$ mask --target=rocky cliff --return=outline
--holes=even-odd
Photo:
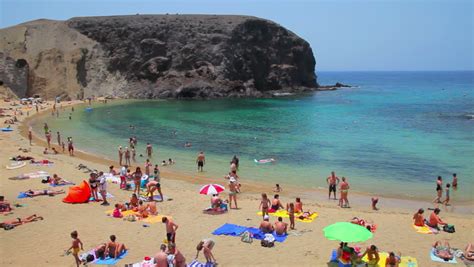
[[[206,98],[229,97],[259,97],[282,93],[302,92],[316,89],[315,61],[311,48],[307,42],[288,30],[271,21],[246,16],[184,15],[136,15],[132,16],[90,17],[73,18],[67,21],[39,20],[0,30],[0,63],[8,67],[0,67],[0,82],[20,97],[38,94],[46,98],[60,96],[73,99],[94,96],[111,96],[135,98]],[[21,62],[22,68],[15,67],[16,62]]]

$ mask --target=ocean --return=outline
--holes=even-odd
[[[438,175],[442,176],[445,184],[452,181],[452,173],[458,173],[460,188],[450,194],[453,201],[473,201],[474,163],[474,72],[318,72],[318,82],[323,85],[340,82],[357,87],[270,99],[172,100],[123,100],[93,104],[93,110],[89,112],[78,106],[69,121],[70,109],[61,111],[59,119],[48,114],[33,123],[34,130],[41,134],[43,122],[47,122],[53,131],[61,131],[63,138],[73,136],[77,149],[99,154],[111,159],[117,159],[117,146],[127,146],[129,136],[138,137],[137,154],[145,154],[145,144],[151,142],[155,150],[153,164],[172,157],[177,163],[173,168],[188,174],[196,173],[195,158],[199,151],[205,151],[206,158],[205,174],[219,182],[228,171],[229,162],[234,154],[240,158],[240,176],[243,180],[296,185],[308,189],[326,186],[326,177],[334,170],[339,177],[346,176],[353,190],[372,194],[411,199],[433,199],[435,195],[435,180]],[[254,159],[275,158],[275,164],[255,164]],[[192,148],[184,148],[184,142],[192,142]],[[144,157],[136,157],[140,162],[144,162]]]

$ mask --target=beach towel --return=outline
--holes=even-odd
[[[223,214],[227,212],[227,210],[215,210],[214,208],[210,207],[208,208],[203,210],[204,215],[205,214],[212,215],[218,215]]]
[[[75,185],[75,183],[68,181],[64,181],[67,183],[61,184],[54,184],[50,183],[49,186],[53,187],[57,187],[69,185]]]
[[[233,224],[227,224],[227,223],[212,232],[213,235],[219,235],[240,236],[243,232],[247,231],[251,233],[253,238],[255,239],[262,240],[265,238],[265,233],[264,233],[259,229],[252,227],[246,227]],[[284,242],[288,236],[286,235],[277,235],[274,231],[272,234],[277,242]]]
[[[204,263],[198,262],[197,260],[193,260],[190,264],[187,265],[187,267],[213,267],[218,266],[213,263],[208,262]]]
[[[102,260],[103,259],[97,259],[92,263],[99,265],[115,265],[128,254],[128,251],[125,251],[116,258],[114,258],[106,257],[106,258]]]
[[[19,199],[26,198],[30,197],[24,192],[20,192],[18,196],[16,197]]]
[[[153,197],[153,201],[158,201],[160,202],[168,199],[168,197],[167,196],[163,196],[163,200],[162,200],[160,195],[154,195]],[[144,194],[140,194],[139,199],[140,200],[145,201],[143,202],[148,202],[150,201],[149,196],[148,196]]]
[[[401,259],[401,263],[400,261],[399,267],[418,267],[417,259],[413,257],[409,256],[402,256]],[[385,262],[389,255],[387,252],[380,252],[379,255],[380,259],[378,265],[376,266],[381,267],[385,266]],[[367,262],[368,260],[367,254],[362,260]]]
[[[317,212],[313,212],[307,219],[301,219],[298,217],[304,214],[302,213],[295,213],[295,221],[303,222],[310,223],[308,222],[313,222],[318,216],[319,215]],[[269,211],[269,215],[277,217],[288,218],[289,218],[289,215],[287,211],[281,209],[271,213]],[[257,213],[258,215],[262,216],[262,212],[261,211]]]
[[[114,196],[108,192],[106,194],[107,199],[112,198],[114,198]],[[98,195],[98,200],[102,201],[102,197],[100,193]],[[89,199],[89,201],[94,201],[94,198],[91,196]]]
[[[420,226],[412,225],[413,227],[417,232],[417,233],[426,234],[437,234],[438,232],[437,230],[425,225],[426,226]]]
[[[137,218],[139,222],[143,222],[152,224],[157,223],[162,223],[162,218],[164,217],[171,218],[172,220],[172,216],[171,216],[160,214],[156,215],[150,215],[146,218],[143,219]],[[126,211],[122,211],[123,218],[127,217],[128,216],[133,215],[137,216],[138,214],[139,213],[132,210],[128,210]],[[113,210],[109,210],[105,212],[107,215],[112,216],[113,212]]]
[[[439,258],[439,257],[435,255],[435,250],[433,247],[430,252],[430,256],[432,261],[446,263],[456,264],[457,262],[455,257],[452,257],[454,258],[448,261],[443,260],[445,259]]]

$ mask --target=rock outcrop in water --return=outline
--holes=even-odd
[[[295,93],[314,90],[318,87],[315,72],[315,60],[310,46],[307,42],[288,30],[273,22],[255,17],[241,16],[194,15],[136,15],[132,16],[93,17],[73,18],[67,21],[39,20],[0,30],[0,51],[13,60],[24,60],[28,67],[27,88],[21,90],[7,78],[19,70],[7,68],[0,75],[0,80],[20,97],[38,94],[46,98],[61,96],[68,98],[80,98],[92,96],[111,96],[135,98],[206,98],[229,97],[255,97],[270,96],[276,93]]]

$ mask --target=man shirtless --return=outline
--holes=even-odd
[[[198,167],[198,171],[203,171],[203,167],[205,163],[205,156],[203,151],[200,151],[200,152],[197,157],[196,162]]]
[[[145,218],[149,216],[150,215],[156,215],[158,214],[155,202],[152,202],[144,204],[142,200],[140,200],[139,203],[137,210],[139,214],[139,217]]]
[[[269,216],[265,214],[264,219],[261,223],[259,229],[264,233],[272,233],[274,229],[273,228],[272,224],[269,221]]]
[[[169,243],[171,242],[175,243],[176,230],[178,229],[178,225],[173,222],[172,220],[167,218],[168,217],[163,217],[162,220],[163,224],[164,222],[166,226],[166,232],[167,240]]]
[[[336,200],[336,190],[337,186],[339,183],[339,178],[336,176],[334,171],[332,171],[330,176],[328,177],[327,178],[327,182],[329,186],[329,192],[328,199],[330,199],[331,192],[334,192],[334,200]]]
[[[172,262],[173,266],[178,267],[186,267],[186,260],[182,253],[177,249],[175,243],[174,245],[174,242],[168,245],[168,250],[169,256],[172,256]]]
[[[279,196],[280,195],[276,194],[275,193],[274,198],[271,203],[271,209],[275,211],[276,211],[281,208],[282,209],[284,209],[283,204],[282,206],[280,199],[279,201]]]
[[[167,257],[166,250],[167,248],[165,244],[161,244],[160,249],[160,251],[155,255],[154,260],[156,264],[155,266],[158,267],[168,267]]]
[[[111,235],[110,238],[110,243],[109,241],[106,245],[105,251],[107,256],[108,255],[111,258],[116,258],[124,252],[126,251],[126,248],[124,244],[116,242],[116,237],[115,235]]]
[[[285,223],[282,221],[282,217],[278,217],[278,221],[276,222],[275,223],[274,229],[275,229],[277,235],[281,235],[285,234],[286,236],[287,232],[287,223]]]

